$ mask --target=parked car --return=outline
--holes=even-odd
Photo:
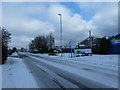
[[[31,53],[38,53],[40,51],[36,50],[34,50],[32,49],[28,51]]]

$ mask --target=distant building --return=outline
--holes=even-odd
[[[53,49],[57,49],[55,50],[60,49],[61,49],[61,46],[54,46]]]
[[[65,52],[70,52],[70,48],[67,44],[66,46],[62,46],[62,51]],[[56,46],[55,45],[54,50],[61,51],[61,46]]]
[[[85,48],[90,48],[91,47],[91,43],[92,41],[92,46],[94,46],[100,43],[100,39],[96,37],[93,37],[92,35],[91,40],[91,42],[89,37],[84,40],[85,41],[80,42],[80,46],[81,44],[80,48],[81,47],[83,44]]]
[[[111,42],[110,48],[109,49],[109,53],[114,54],[120,54],[120,34],[118,34],[116,35],[109,38],[109,39]]]

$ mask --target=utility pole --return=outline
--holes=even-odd
[[[2,53],[3,55],[2,50],[2,27],[0,27],[1,32],[0,33],[0,55],[1,59],[0,62],[0,66],[2,63]]]
[[[61,36],[60,34],[61,38],[61,58],[62,56],[62,14],[58,14],[60,17],[60,28]]]
[[[92,36],[91,38],[92,34],[91,36],[91,31],[90,29],[89,34],[90,43],[91,53],[91,57],[92,55]]]

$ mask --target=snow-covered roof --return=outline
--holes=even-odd
[[[109,38],[109,40],[113,39],[120,36],[120,34],[116,34],[118,35],[115,35]]]

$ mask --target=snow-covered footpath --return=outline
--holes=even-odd
[[[33,76],[29,70],[27,68],[23,62],[22,59],[21,59],[17,57],[17,53],[15,53],[10,57],[8,57],[8,59],[6,63],[2,66],[2,88],[36,88],[38,87],[36,82]],[[0,80],[1,82],[1,77]]]

